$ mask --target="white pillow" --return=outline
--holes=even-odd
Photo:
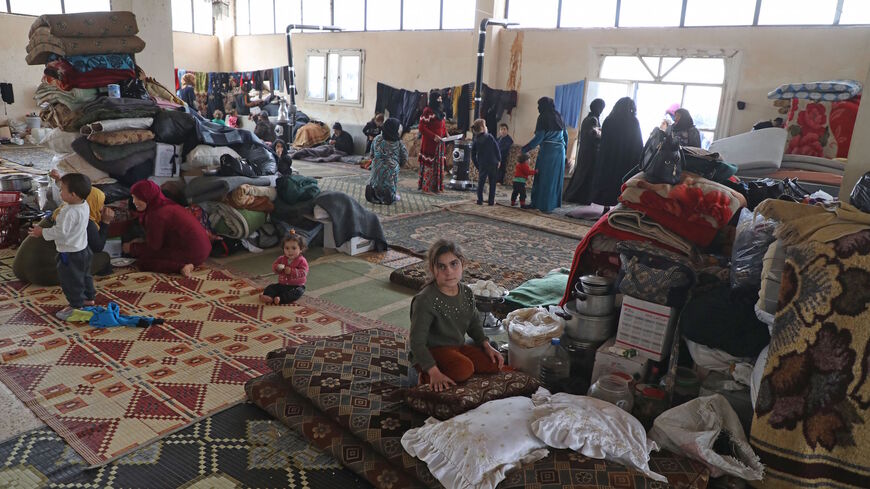
[[[545,389],[540,389],[532,397],[535,407],[531,428],[534,434],[548,445],[555,448],[571,449],[588,457],[613,461],[637,469],[653,480],[668,482],[665,477],[652,471],[649,466],[649,452],[659,449],[653,440],[648,440],[644,428],[637,419],[611,403],[594,398],[561,393],[550,395]]]
[[[533,405],[531,399],[524,397],[511,397],[485,403],[475,409],[443,422],[430,417],[422,427],[411,429],[404,434],[401,440],[402,445],[409,454],[426,462],[431,473],[447,488],[494,488],[502,481],[509,470],[522,464],[534,462],[548,456],[548,451],[544,443],[532,434],[529,426],[533,416]]]
[[[228,154],[236,158],[240,158],[239,154],[232,149],[224,146],[219,147],[215,147],[207,145],[198,145],[189,152],[185,159],[185,164],[181,167],[186,170],[197,168],[219,168],[221,155]]]

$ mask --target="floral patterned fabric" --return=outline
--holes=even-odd
[[[428,384],[409,389],[404,394],[406,404],[413,409],[424,414],[443,420],[448,419],[471,410],[489,401],[516,396],[528,397],[536,391],[539,385],[538,381],[528,375],[518,371],[513,371],[487,375],[483,374],[476,374],[464,382],[446,391],[438,392],[433,391]]]
[[[809,241],[787,248],[778,309],[773,329],[768,361],[760,384],[750,441],[766,467],[764,480],[755,486],[766,488],[824,487],[866,487],[870,476],[870,460],[866,454],[870,442],[870,426],[867,415],[870,404],[870,311],[870,229],[827,243]]]
[[[820,102],[803,100],[796,98],[792,99],[791,106],[787,116],[786,125],[789,137],[785,154],[793,154],[829,158],[847,158],[861,97],[853,99],[833,102]]]
[[[441,487],[423,462],[406,454],[400,443],[402,435],[410,429],[424,425],[426,416],[415,412],[398,399],[399,390],[407,381],[408,365],[406,339],[400,334],[380,329],[373,329],[345,335],[326,338],[301,345],[274,351],[267,356],[267,363],[274,373],[250,381],[246,386],[249,399],[301,433],[312,443],[336,456],[346,466],[379,487],[387,488],[410,487]],[[638,472],[610,462],[588,459],[567,450],[551,450],[548,458],[524,465],[508,473],[500,488],[537,487],[543,489],[570,487],[604,488],[613,487],[632,489],[664,487],[661,483],[646,478]],[[705,489],[708,478],[706,469],[699,463],[664,452],[652,453],[651,469],[668,477],[671,487],[690,489]]]

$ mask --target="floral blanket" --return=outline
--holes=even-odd
[[[708,246],[721,228],[725,226],[740,208],[747,205],[743,196],[729,188],[691,173],[683,171],[680,183],[674,185],[648,183],[641,173],[633,177],[624,184],[619,199],[625,206],[642,212],[655,221],[680,236],[700,246]]]
[[[828,158],[847,158],[861,97],[857,97],[848,100],[829,102],[820,102],[803,100],[796,98],[792,99],[786,122],[786,126],[788,133],[788,140],[785,153]]]
[[[768,360],[759,390],[750,441],[766,467],[764,480],[755,486],[766,489],[826,487],[849,488],[866,487],[870,477],[870,458],[867,451],[870,441],[870,327],[870,229],[827,243],[809,241],[787,248],[778,309],[773,328]]]

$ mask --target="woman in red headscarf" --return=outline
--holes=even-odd
[[[211,251],[211,244],[206,231],[193,215],[184,208],[165,197],[156,183],[148,180],[135,183],[131,189],[134,206],[140,214],[140,222],[145,230],[145,241],[125,243],[122,248],[124,252],[136,257],[140,270],[164,273],[180,273],[186,277],[190,277],[195,267],[204,263]]]

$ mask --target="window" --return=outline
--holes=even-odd
[[[629,91],[633,96],[638,108],[637,115],[644,137],[660,124],[664,117],[667,109],[676,104],[689,110],[697,128],[703,133],[706,144],[711,141],[718,125],[719,115],[725,77],[725,60],[720,58],[665,57],[653,56],[604,56],[599,77],[605,80],[621,80],[631,82]]]
[[[110,0],[65,0],[63,5],[65,13],[97,12],[102,11],[111,11]]]
[[[199,34],[210,35],[214,35],[213,16],[212,4],[210,0],[193,0],[193,32]]]
[[[275,16],[272,14],[274,5],[272,0],[249,0],[249,5],[250,33],[255,35],[258,34],[271,34],[275,33]]]
[[[172,20],[172,28],[174,31],[193,32],[193,14],[191,0],[171,0]]]
[[[305,24],[327,26],[332,24],[331,2],[327,0],[303,0],[302,5],[302,22]],[[279,29],[279,32],[284,32],[286,25],[283,29]],[[322,32],[318,30],[313,30],[310,32]]]
[[[581,0],[563,1],[559,26],[572,28],[581,27],[587,28],[592,27],[613,27],[615,24],[616,10],[616,0]]]
[[[400,30],[401,26],[401,0],[366,0],[366,29],[370,31]]]
[[[620,10],[619,27],[656,27],[679,26],[682,9],[682,0],[621,0]]]
[[[443,0],[442,23],[442,29],[473,29],[475,26],[475,3],[465,0]]]
[[[56,14],[62,14],[61,0],[10,0],[9,6],[11,7],[11,12],[13,13],[29,15]]]
[[[365,30],[365,2],[362,0],[333,0],[334,4],[333,19],[333,25],[337,26],[346,31],[361,31]]]
[[[316,101],[331,104],[358,106],[362,105],[361,89],[363,52],[359,50],[337,50],[317,50],[309,51],[307,55],[307,78],[306,97],[309,101]]]
[[[275,13],[275,32],[280,34],[285,33],[288,25],[302,23],[302,4],[301,0],[280,0],[274,3]],[[265,0],[263,8],[266,8],[271,2]]]
[[[727,2],[718,1],[712,2],[708,0],[688,0],[686,8],[685,21],[685,26],[727,26],[752,25],[756,6],[756,0],[731,0]]]
[[[403,30],[417,30],[432,29],[436,30],[440,28],[441,5],[439,1],[425,0],[404,0],[403,7],[403,22],[402,26]]]
[[[839,24],[870,24],[870,3],[866,0],[844,0],[841,15],[839,20]]]
[[[236,35],[250,35],[250,30],[249,5],[248,0],[247,0],[236,0],[235,7]]]
[[[508,11],[507,16],[508,20],[519,23],[521,28],[554,28],[557,26],[558,10],[558,0],[511,0],[508,4]]]
[[[835,15],[837,0],[762,0],[758,25],[795,25],[832,24]]]

